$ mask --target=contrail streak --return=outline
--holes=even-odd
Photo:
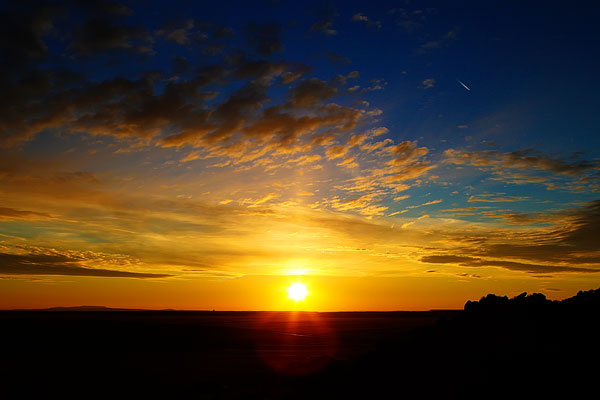
[[[456,79],[466,90],[470,91],[471,89],[466,85],[462,82],[460,80]]]

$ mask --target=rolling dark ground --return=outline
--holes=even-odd
[[[361,313],[134,311],[92,309],[0,312],[2,355],[0,370],[0,385],[4,393],[16,393],[20,399],[35,396],[119,397],[212,398],[427,398],[571,398],[593,394],[598,386],[600,292],[599,288],[559,302],[546,300],[542,294],[521,295],[512,299],[489,295],[476,302],[467,302],[463,311],[447,310],[420,312],[367,312]]]

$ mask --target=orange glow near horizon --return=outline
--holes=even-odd
[[[503,294],[513,297],[524,291],[531,293],[543,291],[548,282],[541,279],[537,281],[498,281],[479,279],[469,286],[465,280],[449,280],[445,275],[433,275],[426,280],[419,276],[406,276],[400,277],[303,275],[302,277],[277,275],[250,275],[234,279],[212,278],[182,279],[165,281],[157,279],[139,280],[120,278],[69,277],[47,277],[35,280],[15,279],[0,279],[0,309],[39,308],[62,306],[101,306],[123,308],[196,310],[239,311],[381,311],[447,309],[461,309],[467,300],[477,300],[489,293]],[[588,290],[595,287],[595,282],[586,283],[580,280],[573,280],[563,291],[545,292],[548,297],[555,300],[575,295],[580,290]],[[288,297],[287,288],[298,280],[305,284],[310,294],[299,303]],[[114,289],[109,292],[104,289],[108,286]]]

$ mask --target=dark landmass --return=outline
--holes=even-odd
[[[424,312],[338,312],[334,313],[278,312],[145,311],[86,307],[0,312],[0,335],[3,350],[0,371],[0,385],[4,393],[18,393],[18,398],[61,396],[121,398],[125,397],[285,399],[328,398],[432,398],[480,399],[497,398],[578,398],[595,394],[600,350],[600,288],[560,301],[549,301],[542,294],[520,295],[512,299],[491,295],[465,305],[464,310],[440,310]]]
[[[40,309],[26,310],[15,310],[18,311],[143,311],[145,310],[137,309],[115,308],[100,306],[73,306],[71,307],[53,307]]]

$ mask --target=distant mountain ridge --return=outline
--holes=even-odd
[[[117,308],[108,307],[104,306],[89,306],[85,305],[83,306],[56,307],[45,308],[39,309],[31,309],[31,311],[145,311],[147,310],[141,309]]]

